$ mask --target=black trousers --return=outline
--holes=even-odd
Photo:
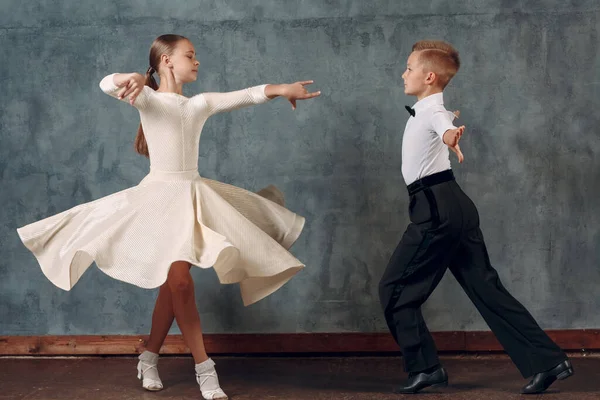
[[[379,285],[380,300],[389,329],[402,351],[406,372],[422,371],[439,364],[436,347],[421,313],[421,307],[439,283],[448,267],[524,377],[547,370],[566,359],[566,355],[547,335],[539,326],[529,312],[505,289],[490,262],[479,223],[477,208],[455,181],[451,170],[429,176],[409,185],[409,215],[411,221],[392,256]]]

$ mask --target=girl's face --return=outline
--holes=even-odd
[[[175,80],[183,84],[196,81],[198,72],[199,62],[196,58],[196,54],[193,46],[191,42],[187,40],[180,40],[176,45],[175,49],[172,55],[168,58],[167,67],[172,68]]]

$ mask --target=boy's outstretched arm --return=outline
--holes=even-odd
[[[443,141],[452,151],[456,153],[459,162],[462,163],[464,159],[464,157],[461,151],[458,143],[465,129],[464,125],[454,129],[450,129],[446,130],[443,136]]]

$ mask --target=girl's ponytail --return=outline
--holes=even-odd
[[[134,145],[136,152],[149,158],[149,153],[147,144],[141,123],[140,122],[135,140]],[[154,79],[153,75],[156,71],[151,65],[146,72],[146,78],[145,85],[148,86],[154,90],[158,90],[158,85]]]

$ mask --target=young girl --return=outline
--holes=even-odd
[[[145,351],[139,356],[138,375],[146,389],[155,391],[163,388],[157,369],[158,352],[175,318],[194,359],[197,380],[204,399],[227,399],[220,387],[213,362],[206,354],[190,271],[191,265],[214,268],[221,283],[239,283],[244,304],[249,305],[274,292],[305,266],[287,251],[301,233],[305,219],[283,208],[282,194],[272,185],[256,194],[230,185],[200,177],[198,171],[199,140],[202,128],[208,118],[217,113],[265,102],[280,95],[288,99],[295,110],[296,101],[317,97],[321,92],[309,93],[304,86],[313,81],[276,85],[264,85],[227,93],[204,93],[189,98],[182,96],[182,86],[197,79],[199,63],[191,41],[179,35],[162,35],[152,43],[149,58],[150,66],[145,77],[136,73],[108,75],[100,83],[101,89],[109,95],[128,102],[139,110],[141,121],[135,143],[136,151],[150,158],[150,172],[137,186],[79,206],[18,229],[21,240],[36,257],[45,275],[58,287],[69,291],[93,261],[109,276],[145,288],[160,288],[153,315],[151,332]],[[156,73],[160,79],[160,85],[152,78]]]

